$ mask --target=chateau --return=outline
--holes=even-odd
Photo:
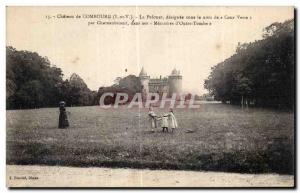
[[[143,66],[142,68],[139,77],[141,81],[143,88],[143,94],[147,96],[147,93],[158,93],[161,97],[166,92],[168,97],[171,97],[173,93],[180,94],[182,91],[182,75],[180,75],[180,71],[179,71],[174,68],[170,75],[168,77],[152,79],[147,74]]]

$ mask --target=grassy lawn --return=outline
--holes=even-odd
[[[293,172],[294,114],[290,112],[284,112],[262,109],[243,109],[239,107],[221,104],[204,104],[198,109],[175,109],[175,115],[178,120],[179,128],[173,133],[162,133],[160,128],[154,133],[149,132],[148,125],[147,109],[128,109],[124,106],[118,109],[102,109],[96,106],[90,107],[77,107],[67,108],[71,113],[69,117],[71,127],[67,129],[57,129],[59,108],[49,108],[30,110],[7,110],[7,164],[35,164],[46,165],[85,166],[131,167],[140,168],[198,170],[223,171],[251,173],[273,172],[290,174]],[[156,113],[160,114],[167,111],[167,109],[154,109]],[[195,131],[188,134],[187,130]]]

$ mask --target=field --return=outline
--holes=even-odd
[[[118,109],[102,109],[96,106],[90,107],[71,107],[66,109],[70,112],[69,119],[71,127],[67,129],[57,129],[59,108],[49,108],[29,110],[7,110],[7,164],[40,165],[57,165],[86,167],[95,166],[162,169],[199,170],[252,173],[274,173],[292,174],[294,157],[294,114],[290,112],[251,108],[245,109],[235,106],[220,104],[204,104],[198,109],[175,109],[175,115],[178,121],[179,127],[174,133],[162,133],[160,128],[153,134],[148,127],[147,109],[129,109],[124,106]],[[157,114],[161,114],[168,109],[154,109]]]

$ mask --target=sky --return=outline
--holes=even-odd
[[[101,86],[111,86],[116,77],[123,77],[130,74],[138,75],[143,66],[150,77],[168,76],[174,68],[180,71],[183,78],[183,91],[198,94],[207,93],[203,85],[205,80],[209,75],[212,67],[234,54],[238,43],[252,42],[262,38],[262,29],[274,22],[281,22],[294,17],[294,7],[7,7],[6,44],[20,50],[26,50],[36,52],[48,58],[52,64],[62,69],[65,78],[69,78],[71,74],[75,73],[82,77],[90,89],[97,90]],[[234,19],[225,19],[213,20],[211,26],[150,26],[88,25],[88,21],[97,21],[103,19],[46,19],[47,15],[53,16],[58,14],[69,15],[98,14],[124,15],[128,14],[137,15],[171,15],[226,16],[237,17],[237,15],[252,17],[248,20]]]

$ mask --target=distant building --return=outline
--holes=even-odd
[[[143,88],[143,94],[144,96],[148,94],[149,93],[158,93],[161,97],[164,93],[168,93],[168,97],[171,97],[173,93],[180,94],[182,91],[182,76],[179,71],[174,68],[174,69],[168,77],[151,79],[147,74],[144,68],[143,66],[139,75]]]

